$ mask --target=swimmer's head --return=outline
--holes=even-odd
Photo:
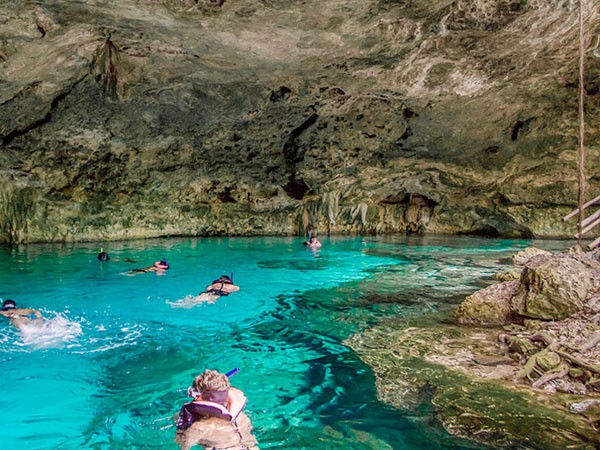
[[[222,275],[219,279],[213,281],[213,284],[216,283],[230,284],[233,285],[233,281],[231,280],[230,276],[226,275]]]
[[[11,299],[8,299],[4,301],[2,306],[2,310],[7,311],[5,310],[15,309],[17,306],[15,301]]]
[[[169,269],[169,264],[166,259],[167,258],[164,258],[160,261],[158,261],[154,263],[154,266],[159,268],[165,270]]]
[[[108,253],[102,251],[97,255],[98,260],[102,261],[106,261],[110,260]]]
[[[230,386],[229,378],[224,374],[217,371],[209,370],[205,370],[202,374],[196,377],[193,384],[193,388],[200,394],[204,400],[211,401],[222,404],[226,404],[228,393]]]

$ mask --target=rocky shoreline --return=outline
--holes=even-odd
[[[452,434],[499,447],[510,446],[537,449],[597,449],[600,443],[600,250],[584,253],[573,251],[557,254],[531,248],[512,257],[517,270],[498,276],[505,280],[468,296],[455,311],[452,322],[431,318],[416,319],[408,326],[399,327],[393,323],[383,324],[351,338],[346,341],[376,373],[379,398],[397,408],[410,410],[426,400],[432,403],[443,426]]]

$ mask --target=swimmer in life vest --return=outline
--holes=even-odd
[[[188,394],[194,397],[193,401],[182,405],[177,421],[177,429],[175,442],[180,446],[181,450],[187,450],[196,445],[200,445],[206,450],[258,450],[256,439],[252,433],[252,426],[250,420],[243,411],[247,401],[242,391],[231,386],[227,375],[211,370],[205,370],[202,374],[196,377],[192,386],[188,390]]]
[[[6,299],[3,303],[0,313],[3,316],[9,318],[12,325],[19,329],[25,325],[39,325],[42,321],[42,315],[38,310],[29,308],[18,308],[15,301],[11,299]]]

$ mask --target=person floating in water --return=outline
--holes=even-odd
[[[158,275],[163,275],[170,267],[169,263],[168,263],[166,258],[164,258],[160,261],[156,261],[153,265],[143,268],[134,269],[123,273],[129,275],[134,275],[140,273],[154,272]]]
[[[239,286],[234,285],[232,278],[232,276],[222,275],[221,277],[213,281],[210,285],[206,287],[205,291],[199,294],[196,298],[196,300],[202,302],[204,301],[213,302],[222,296],[227,296],[233,292],[236,292],[240,290]]]
[[[319,240],[315,237],[312,237],[303,244],[309,248],[320,248],[323,246],[322,245]]]
[[[231,276],[223,275],[207,286],[205,290],[196,296],[190,295],[186,296],[186,297],[175,302],[168,302],[173,307],[191,308],[195,305],[202,303],[213,303],[222,296],[227,296],[233,292],[239,291],[240,287],[233,284],[233,272]]]
[[[227,375],[214,370],[206,370],[195,378],[193,384],[188,390],[188,395],[194,398],[192,402],[184,404],[180,411],[176,425],[177,429],[175,442],[180,446],[181,450],[187,450],[196,445],[200,445],[206,449],[258,450],[256,438],[252,433],[252,424],[243,409],[248,401],[242,391],[231,386]]]
[[[111,259],[108,253],[104,251],[103,247],[102,249],[101,247],[100,252],[97,256],[98,261],[110,261]],[[137,261],[127,258],[121,261],[132,263],[134,263]],[[118,261],[120,260],[116,260],[114,261]]]
[[[32,324],[33,325],[39,325],[42,321],[42,315],[38,310],[29,308],[18,308],[15,301],[11,299],[6,299],[3,303],[0,313],[3,317],[9,318],[12,325],[19,329],[26,325]]]
[[[321,248],[322,245],[318,239],[313,235],[312,230],[308,230],[308,236],[307,241],[304,242],[303,245],[309,248]]]
[[[98,260],[101,261],[109,261],[110,259],[109,253],[105,252],[101,247],[100,252],[97,257]]]

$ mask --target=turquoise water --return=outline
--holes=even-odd
[[[425,403],[412,413],[397,411],[377,400],[372,372],[341,341],[387,317],[408,317],[453,309],[463,297],[486,284],[495,272],[510,267],[509,255],[532,244],[549,249],[565,248],[569,243],[461,238],[397,238],[324,238],[320,251],[305,249],[297,238],[168,239],[104,244],[112,261],[98,262],[99,244],[46,245],[0,248],[0,298],[14,298],[20,306],[40,309],[47,319],[42,328],[17,331],[5,323],[0,330],[1,358],[4,391],[0,401],[0,421],[4,426],[0,449],[178,449],[174,439],[173,417],[186,400],[186,390],[195,376],[207,367],[225,372],[239,366],[240,370],[231,382],[245,392],[249,400],[247,409],[262,449],[484,449],[447,435],[436,421],[432,406]],[[215,277],[233,272],[240,291],[213,303],[186,307],[185,299],[202,291]],[[163,276],[150,273],[128,276],[122,272],[147,265],[167,256],[172,268]],[[125,262],[125,257],[137,260],[137,264]]]

